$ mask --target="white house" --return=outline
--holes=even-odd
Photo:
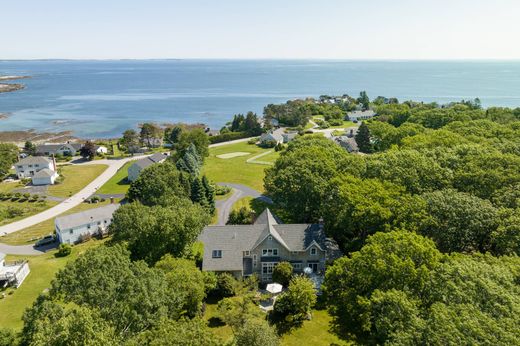
[[[165,161],[168,156],[162,153],[157,153],[142,159],[135,161],[128,169],[128,180],[131,182],[135,181],[138,177],[142,170],[156,163],[161,163]]]
[[[100,234],[105,234],[112,220],[113,213],[119,208],[120,204],[109,204],[109,205],[85,211],[56,218],[55,221],[55,229],[58,241],[61,243],[74,244],[80,242],[82,237]]]
[[[100,146],[102,145],[96,147],[96,153],[98,154],[102,154],[106,155],[108,152],[108,148],[104,146]]]
[[[15,168],[18,179],[31,178],[33,185],[47,185],[54,184],[55,180],[58,176],[56,164],[54,159],[50,159],[46,157],[34,156],[29,156],[22,159],[15,164]]]
[[[276,144],[285,142],[284,141],[283,135],[285,130],[280,128],[276,130],[265,133],[260,136],[260,142],[262,143],[271,142],[275,142]]]
[[[17,261],[9,263],[5,262],[5,254],[0,253],[0,287],[12,286],[19,287],[25,279],[29,273],[30,269],[27,261],[25,260]]]
[[[377,115],[373,110],[367,110],[363,111],[361,110],[355,110],[357,111],[348,112],[347,115],[347,120],[353,121],[366,120],[367,120]]]

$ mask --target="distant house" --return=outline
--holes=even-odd
[[[264,133],[260,136],[260,143],[264,144],[269,142],[273,142],[277,144],[279,143],[283,143],[283,138],[282,133],[283,135],[283,129],[277,129],[277,130]]]
[[[351,153],[358,153],[359,149],[356,141],[354,137],[344,136],[334,137],[335,142],[345,149],[346,150]]]
[[[264,282],[272,282],[272,272],[277,263],[284,261],[290,262],[295,272],[300,274],[307,266],[315,273],[323,275],[327,259],[337,258],[340,254],[337,244],[326,236],[322,224],[284,224],[267,208],[252,225],[207,226],[198,238],[204,245],[204,251],[202,267],[203,271],[228,272],[238,278],[255,274]]]
[[[25,279],[29,273],[30,269],[27,261],[25,260],[10,262],[5,262],[5,254],[0,253],[0,288],[10,286],[19,287]]]
[[[58,176],[56,164],[54,159],[50,159],[46,157],[36,156],[29,156],[22,159],[15,164],[15,168],[17,176],[20,179],[31,178],[33,185],[49,185],[54,184],[55,180]]]
[[[373,110],[364,110],[366,111],[359,110],[355,110],[357,111],[348,112],[346,116],[347,120],[354,121],[367,120],[377,115]]]
[[[51,155],[73,156],[77,155],[79,151],[83,145],[80,143],[65,143],[63,144],[48,144],[38,145],[36,148],[36,154],[38,155],[53,156]]]
[[[98,146],[96,146],[96,153],[98,154],[102,154],[104,155],[108,153],[108,148],[104,146],[100,145]]]
[[[83,238],[106,233],[111,222],[113,213],[119,208],[120,204],[109,204],[109,205],[85,211],[56,218],[55,221],[55,229],[58,241],[61,243],[74,244],[80,242]]]
[[[141,172],[141,171],[150,166],[156,163],[161,163],[165,161],[168,156],[162,153],[157,153],[142,159],[135,161],[128,169],[128,180],[132,182],[136,180]]]
[[[283,143],[287,143],[291,141],[297,136],[298,136],[298,132],[288,132],[290,133],[286,133],[282,134],[283,142]]]

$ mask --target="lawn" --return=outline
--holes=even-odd
[[[249,159],[260,154],[274,149],[263,149],[254,144],[249,144],[246,142],[242,142],[222,146],[210,148],[210,156],[207,158],[203,168],[203,174],[207,175],[209,179],[215,182],[222,182],[243,184],[259,191],[263,191],[263,179],[265,175],[264,170],[269,166],[245,162]],[[224,159],[216,157],[219,155],[223,155],[237,152],[245,152],[250,153],[247,155]],[[274,154],[270,154],[259,159],[264,161],[264,158]],[[275,160],[272,156],[269,160]]]
[[[19,188],[23,188],[24,186],[22,183],[18,182],[8,182],[2,181],[4,182],[0,182],[0,192],[5,193],[11,192],[13,190]]]
[[[302,327],[291,331],[281,337],[281,346],[288,346],[313,345],[319,346],[321,345],[325,346],[334,345],[342,346],[347,344],[329,331],[331,318],[326,310],[313,310],[312,314],[313,318],[309,321],[305,321]],[[204,318],[207,321],[211,331],[224,342],[229,341],[233,336],[231,328],[218,320],[217,306],[217,302],[210,301],[206,303],[206,308]]]
[[[35,202],[28,202],[26,199],[22,198],[19,200],[0,200],[0,225],[8,224],[16,221],[36,214],[50,208],[54,206],[59,203],[53,201]],[[17,215],[13,217],[8,217],[5,213],[9,209],[16,211]]]
[[[42,255],[36,256],[7,256],[6,260],[11,261],[21,259],[28,259],[31,272],[22,284],[18,289],[8,289],[6,297],[0,300],[0,326],[19,330],[22,326],[22,315],[26,308],[30,307],[35,300],[45,289],[50,287],[50,283],[57,271],[65,266],[67,262],[73,260],[86,250],[99,245],[103,242],[94,239],[84,244],[74,246],[71,255],[61,258],[54,257],[55,250]]]
[[[72,165],[62,166],[60,169],[60,175],[63,180],[61,183],[49,186],[47,191],[49,195],[57,197],[69,197],[75,194],[81,190],[102,173],[109,166],[105,165],[97,165]]]
[[[117,171],[117,173],[98,190],[97,193],[102,194],[125,194],[129,188],[130,184],[127,180],[128,173],[128,169],[135,161],[129,161]]]
[[[39,223],[35,225],[7,235],[0,237],[0,242],[12,245],[26,245],[34,242],[43,236],[54,233],[54,217],[45,221]],[[107,200],[104,202],[92,204],[88,203],[82,203],[75,207],[60,215],[66,215],[106,205],[111,202]]]
[[[358,125],[352,122],[353,121],[344,120],[342,125],[336,126],[331,126],[326,129],[335,129],[353,127]],[[317,120],[321,120],[325,119],[320,115],[316,115],[311,118],[315,121]],[[305,128],[312,128],[312,125],[310,125],[310,121]]]

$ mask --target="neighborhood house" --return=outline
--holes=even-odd
[[[0,287],[5,287],[10,286],[19,287],[28,275],[30,271],[29,266],[27,261],[25,260],[10,262],[5,262],[5,254],[0,253]]]
[[[367,120],[376,116],[376,113],[372,110],[366,110],[364,111],[358,110],[352,112],[348,112],[347,115],[346,120],[354,121]]]
[[[287,143],[293,140],[298,134],[297,132],[291,132],[285,133],[284,129],[281,128],[276,130],[265,133],[260,136],[260,142],[264,144],[269,142],[273,142],[277,144],[282,143]]]
[[[55,221],[55,229],[57,238],[60,243],[74,244],[81,242],[86,238],[97,235],[103,235],[107,233],[108,227],[112,221],[112,214],[119,208],[120,204],[109,204],[109,205],[85,211],[56,218]]]
[[[296,273],[302,273],[305,268],[310,268],[313,273],[322,275],[325,269],[326,261],[337,257],[341,254],[336,243],[325,235],[322,224],[284,224],[267,208],[252,225],[207,226],[198,238],[204,245],[204,251],[202,269],[206,271],[221,272],[229,272],[238,278],[255,274],[264,282],[272,281],[273,268],[280,262],[285,261],[290,262]]]
[[[46,157],[36,156],[29,156],[18,161],[15,165],[16,174],[19,179],[31,178],[33,185],[49,185],[53,184],[58,176],[55,159],[50,159]]]
[[[74,156],[78,153],[82,146],[82,143],[67,143],[63,144],[48,144],[38,145],[36,148],[36,154],[39,155],[51,156],[51,155]]]
[[[161,163],[165,161],[168,156],[162,153],[157,153],[142,159],[135,161],[128,169],[128,180],[131,182],[135,181],[138,177],[142,170],[156,163]]]

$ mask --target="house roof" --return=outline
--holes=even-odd
[[[53,171],[47,168],[40,170],[33,175],[33,178],[46,178],[54,176],[56,173]]]
[[[355,152],[359,150],[358,145],[354,137],[341,136],[336,138],[338,144],[350,152]]]
[[[24,158],[17,162],[17,165],[40,164],[48,164],[52,162],[51,160],[46,157],[38,156],[29,156],[25,158]]]
[[[271,140],[278,141],[282,141],[283,139],[284,130],[282,129],[276,129],[278,130],[268,132],[261,135],[260,140],[263,141]]]
[[[55,221],[56,226],[61,230],[77,227],[93,222],[104,220],[108,218],[111,218],[113,213],[119,208],[120,204],[109,204],[109,205],[85,211],[56,218]]]
[[[62,143],[58,144],[45,144],[39,145],[36,147],[36,151],[39,152],[52,152],[56,151],[65,146],[67,146],[77,151],[81,149],[82,145],[81,143]]]
[[[167,157],[168,156],[162,153],[157,153],[142,159],[138,160],[133,164],[136,165],[143,169],[153,164],[158,163],[164,161]]]
[[[350,112],[346,113],[349,118],[354,118],[356,119],[362,117],[372,117],[376,115],[376,113],[372,110],[368,109],[370,110],[360,111],[362,110],[357,110]]]
[[[203,269],[211,271],[241,271],[243,268],[243,251],[251,251],[257,247],[270,235],[289,251],[305,251],[314,241],[321,249],[326,250],[330,247],[334,247],[334,242],[327,238],[321,226],[316,224],[282,224],[278,218],[267,208],[257,219],[254,224],[250,225],[207,226],[199,237],[199,239],[204,245]],[[212,258],[212,250],[222,250],[222,257],[217,259]]]

